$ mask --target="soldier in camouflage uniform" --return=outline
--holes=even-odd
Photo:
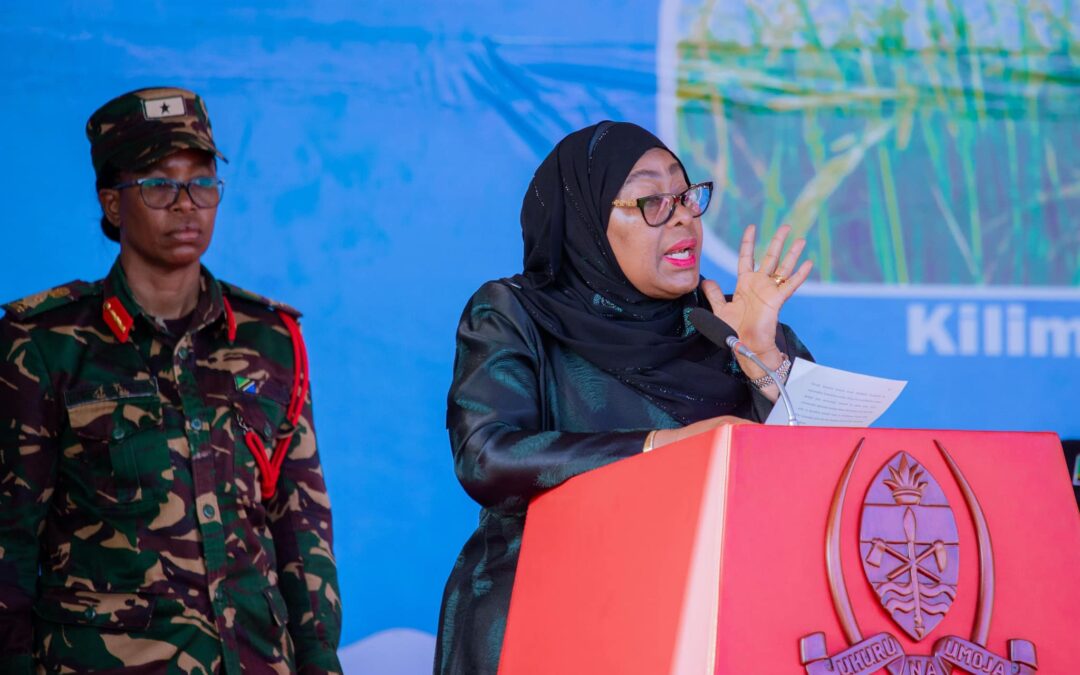
[[[106,234],[120,242],[120,256],[105,279],[91,283],[76,281],[7,305],[0,327],[0,672],[269,673],[339,673],[337,655],[341,610],[332,545],[331,514],[315,440],[304,349],[293,309],[215,279],[198,261],[209,243],[222,186],[216,175],[216,149],[202,99],[187,90],[157,87],[124,94],[93,114],[87,125]]]

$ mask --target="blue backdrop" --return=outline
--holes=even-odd
[[[520,270],[519,203],[533,170],[561,135],[600,119],[627,119],[657,130],[675,147],[692,151],[678,121],[681,102],[693,98],[671,82],[673,47],[695,22],[696,3],[653,0],[495,3],[285,2],[209,4],[99,2],[7,3],[0,9],[0,83],[4,157],[5,235],[0,295],[5,301],[72,279],[103,277],[118,249],[101,236],[84,125],[88,115],[109,97],[139,87],[171,83],[197,90],[207,102],[219,146],[230,160],[220,168],[228,186],[206,263],[219,277],[300,307],[311,357],[317,427],[333,505],[345,612],[344,645],[399,626],[434,633],[442,584],[478,513],[454,479],[443,421],[456,323],[465,300],[482,282]],[[1049,430],[1080,437],[1076,384],[1080,372],[1080,276],[1067,274],[1046,282],[900,284],[888,279],[839,284],[821,280],[790,303],[783,317],[827,365],[912,381],[880,426]],[[1071,101],[1051,110],[1063,130],[1054,167],[1061,208],[1077,213],[1077,97],[1073,85]],[[1066,67],[1075,68],[1076,12],[1066,0],[1048,3],[1065,27]],[[1052,239],[1053,249],[1080,263],[1075,215]],[[702,271],[731,289],[721,233]],[[995,315],[1028,337],[1021,349],[995,349]],[[802,2],[765,2],[781,18],[808,6]],[[826,19],[848,6],[840,0],[813,9]],[[938,252],[914,247],[908,257],[932,259]],[[799,188],[775,187],[791,203]],[[898,4],[914,12],[928,3],[907,0]],[[747,26],[763,19],[746,9]]]

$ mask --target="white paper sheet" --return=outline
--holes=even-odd
[[[786,385],[800,425],[815,426],[867,427],[882,415],[899,395],[908,381],[882,378],[837,369],[796,358]],[[771,425],[788,425],[786,408],[779,399],[765,423]]]

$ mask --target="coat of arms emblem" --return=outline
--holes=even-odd
[[[960,542],[954,513],[937,479],[913,455],[901,450],[885,463],[868,486],[863,504],[859,535],[859,549],[864,576],[895,625],[917,643],[930,636],[949,611],[959,591]],[[939,636],[927,653],[906,655],[899,640],[887,631],[867,637],[862,634],[850,602],[839,559],[840,513],[862,445],[860,440],[840,477],[830,511],[826,542],[827,573],[836,610],[849,647],[831,656],[827,654],[824,633],[814,633],[801,639],[801,659],[808,675],[869,675],[885,669],[892,675],[947,675],[955,669],[975,675],[1033,675],[1037,669],[1035,646],[1027,640],[1010,639],[1008,659],[986,649],[993,599],[993,559],[987,522],[972,488],[951,456],[940,443],[934,443],[956,482],[974,522],[979,556],[979,596],[970,639],[952,635]]]
[[[863,566],[867,579],[896,624],[915,640],[921,640],[937,626],[951,607],[956,596],[959,565],[959,541],[955,519],[943,492],[932,475],[906,453],[900,452],[884,466],[870,486],[863,506],[860,538]]]

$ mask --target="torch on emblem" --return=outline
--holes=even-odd
[[[959,542],[955,518],[943,492],[932,475],[905,452],[900,452],[884,465],[868,490],[862,513],[860,540],[864,572],[882,604],[899,626],[916,641],[922,640],[942,620],[956,598],[959,563]]]

